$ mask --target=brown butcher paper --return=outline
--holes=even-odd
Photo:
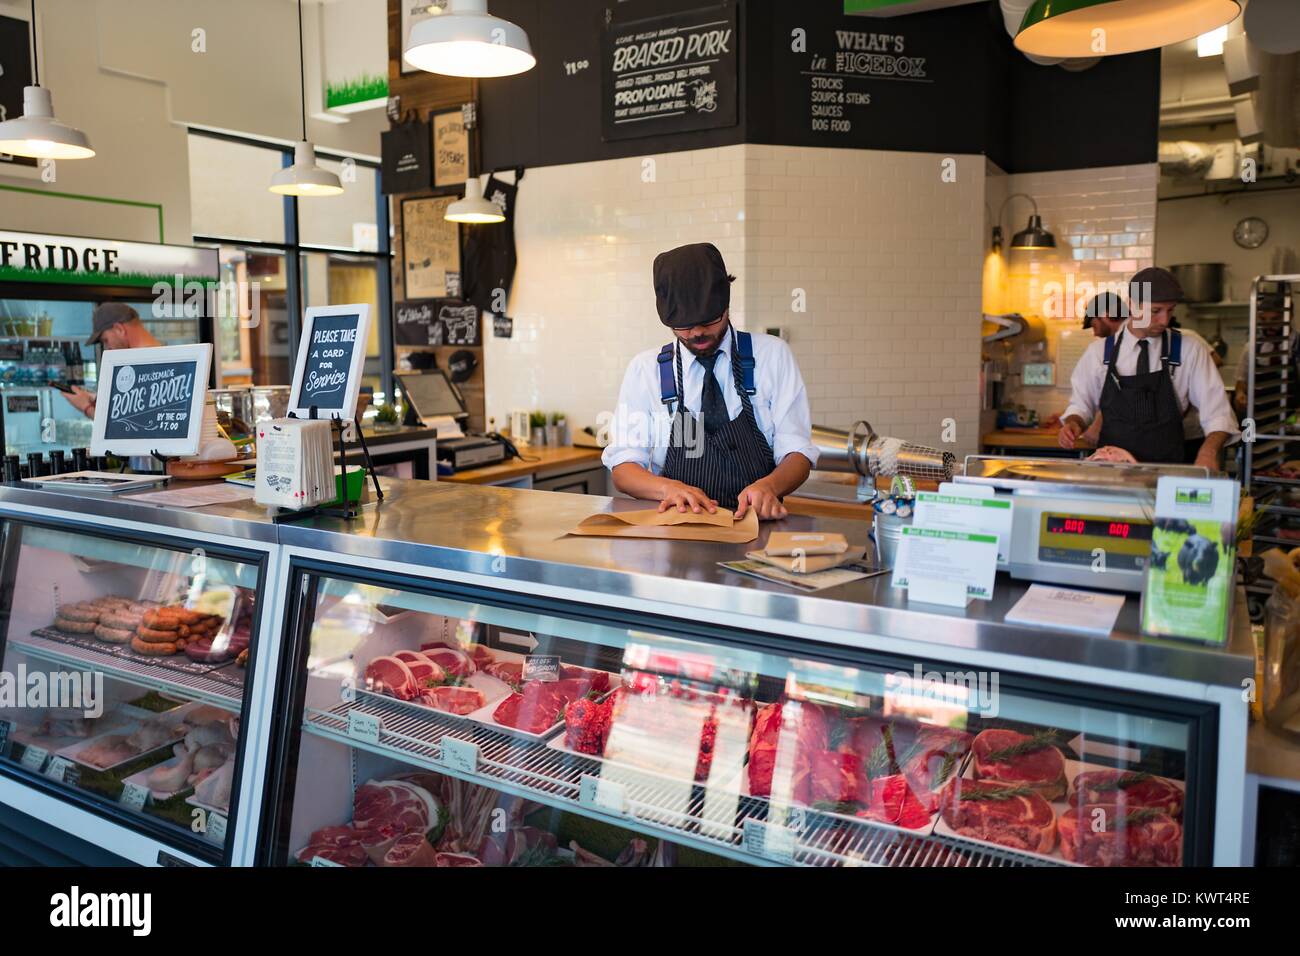
[[[720,508],[714,513],[682,513],[673,508],[662,513],[653,509],[617,512],[603,512],[587,517],[568,533],[573,535],[625,537],[730,543],[747,543],[757,538],[759,521],[755,511],[750,509],[742,520],[736,521],[731,510]]]

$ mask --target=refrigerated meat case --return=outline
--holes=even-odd
[[[1242,863],[1246,654],[1134,641],[1137,608],[1126,607],[1116,636],[1097,638],[1004,625],[1001,619],[1024,587],[1000,582],[997,600],[961,612],[907,605],[883,577],[859,581],[821,596],[796,594],[726,572],[715,561],[735,558],[743,546],[565,537],[565,531],[609,500],[444,484],[398,492],[352,532],[327,518],[282,528],[286,619],[277,698],[285,717],[272,741],[258,863],[274,865],[637,865],[988,866]],[[818,521],[860,543],[863,525]]]
[[[76,849],[92,845],[129,862],[252,865],[616,865],[1007,866],[1137,862],[1235,865],[1250,861],[1243,844],[1246,710],[1241,683],[1254,672],[1248,648],[1213,649],[1137,640],[1137,602],[1129,600],[1112,635],[1102,638],[1003,623],[1025,586],[1000,579],[994,600],[956,610],[910,605],[880,577],[815,594],[800,594],[717,567],[754,546],[565,536],[592,511],[636,505],[602,498],[440,483],[384,480],[385,499],[352,522],[318,516],[276,526],[251,501],[186,509],[137,502],[134,494],[91,500],[20,486],[0,486],[3,533],[3,667],[103,673],[117,726],[84,728],[75,714],[0,713],[0,835],[39,823],[49,854],[91,862]],[[203,608],[232,586],[254,601],[250,657],[240,686],[173,670],[174,655],[143,662],[130,653],[52,631],[66,607],[109,597]],[[169,771],[189,735],[163,734],[140,759],[103,768],[77,763],[88,740],[110,756],[150,718],[131,709],[153,705],[185,722],[186,708],[214,707],[238,721],[228,813],[211,815],[188,778],[134,810],[126,778]],[[839,531],[865,544],[863,524],[796,517],[763,529]],[[58,730],[89,736],[35,743],[40,769],[23,764],[31,736]],[[1082,812],[1069,804],[1082,785]]]
[[[266,632],[273,620],[263,598],[278,555],[272,525],[247,516],[237,524],[213,515],[186,515],[185,527],[162,527],[170,513],[141,504],[124,510],[112,501],[19,491],[0,501],[0,678],[8,687],[0,687],[0,831],[24,833],[27,846],[20,853],[7,844],[7,862],[48,863],[228,864],[243,855],[239,841],[251,838],[258,814],[241,812],[251,799],[241,788],[256,763],[249,743],[258,740],[258,719],[247,707],[259,650],[269,653],[275,642]]]

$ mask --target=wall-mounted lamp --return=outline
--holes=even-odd
[[[1015,198],[1028,199],[1034,207],[1026,228],[1014,234],[1011,243],[1011,250],[1030,250],[1055,249],[1056,241],[1054,235],[1043,227],[1042,219],[1038,212],[1036,201],[1026,193],[1015,193],[1008,196],[1002,203],[993,232],[993,249],[1000,252],[1002,243],[1002,227],[1003,215],[1008,204]]]

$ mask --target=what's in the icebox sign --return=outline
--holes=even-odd
[[[175,361],[120,364],[112,370],[108,396],[108,413],[104,428],[104,437],[106,441],[184,438],[188,432],[199,363],[192,360]]]
[[[360,333],[358,317],[354,315],[318,316],[311,330],[308,354],[303,376],[299,404],[305,406],[314,405],[323,410],[338,411],[344,407],[352,364]]]

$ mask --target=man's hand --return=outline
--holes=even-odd
[[[738,506],[734,516],[738,520],[742,518],[751,507],[761,520],[775,520],[785,518],[788,514],[769,478],[764,478],[753,483],[741,491],[738,496]]]
[[[707,496],[702,490],[679,481],[665,480],[658,512],[662,513],[674,507],[681,513],[685,513],[688,509],[697,514],[706,511],[714,514],[717,509],[717,502]]]
[[[1071,416],[1062,420],[1058,434],[1058,443],[1062,449],[1074,450],[1075,444],[1083,430],[1083,423],[1073,416]]]
[[[70,392],[65,393],[66,400],[75,408],[88,417],[93,416],[96,402],[96,394],[78,386],[73,385]]]
[[[1213,432],[1207,435],[1198,452],[1194,464],[1199,467],[1205,467],[1213,474],[1219,472],[1219,462],[1220,454],[1229,436],[1224,432]]]

